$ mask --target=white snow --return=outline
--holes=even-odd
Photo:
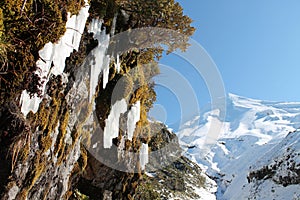
[[[136,127],[136,123],[140,120],[140,101],[138,101],[134,104],[133,104],[128,114],[127,123],[127,129],[128,139],[131,140],[132,140],[133,134]]]
[[[297,129],[300,125],[300,120],[296,120],[300,114],[300,103],[287,103],[256,100],[230,94],[227,103],[227,113],[224,123],[216,116],[217,110],[207,111],[200,116],[188,122],[183,126],[184,128],[177,133],[181,144],[186,151],[186,156],[198,162],[206,172],[210,176],[219,178],[218,184],[217,199],[247,199],[250,194],[247,178],[250,165],[253,169],[266,164],[275,157],[284,155],[280,147],[275,145],[280,143],[286,137],[288,133]],[[207,139],[213,130],[213,136],[218,136],[217,142],[207,145]],[[300,192],[300,188],[294,186],[285,190],[288,192],[299,194],[295,189],[296,187]],[[263,199],[268,199],[268,192],[264,187],[260,187],[261,192],[266,194]],[[218,133],[214,132],[214,125],[220,126],[220,122],[223,124]],[[290,139],[289,146],[294,145],[294,147],[300,149],[300,145],[295,147],[295,143]],[[269,194],[276,199],[274,195],[280,195],[276,191],[275,194]],[[275,187],[273,181],[272,186],[266,186],[266,188]],[[188,150],[187,146],[196,146]],[[283,187],[277,191],[284,191]],[[198,120],[200,124],[194,122]]]
[[[149,177],[153,178],[157,176],[156,173],[152,172],[153,173],[149,172],[145,172],[145,176],[146,175]]]
[[[192,187],[194,191],[200,198],[197,200],[216,200],[215,191],[210,192],[205,189],[207,188],[200,188],[193,186],[195,185],[188,184],[186,185]],[[175,199],[177,199],[176,197]]]
[[[118,137],[119,131],[119,120],[120,114],[125,113],[127,110],[127,104],[125,99],[123,99],[121,100],[116,102],[112,107],[110,113],[108,117],[105,121],[104,136],[103,141],[104,139],[104,148],[111,148],[112,144],[112,139],[116,137]]]
[[[148,144],[145,144],[143,142],[140,150],[140,164],[141,170],[144,170],[145,169],[145,165],[148,163],[149,156],[148,158],[149,155],[148,154]]]
[[[36,63],[38,68],[39,68],[36,72],[41,79],[42,86],[40,87],[43,96],[45,92],[45,88],[51,74],[56,75],[62,75],[65,67],[65,61],[70,55],[73,50],[78,50],[81,37],[81,35],[83,32],[88,15],[89,6],[85,0],[86,3],[84,7],[82,7],[78,15],[74,15],[70,17],[70,13],[68,13],[68,19],[66,25],[66,31],[64,35],[60,39],[57,43],[54,44],[50,42],[45,44],[44,48],[39,51],[40,58]],[[35,113],[38,110],[40,102],[43,100],[35,94],[31,99],[27,91],[23,91],[21,97],[20,101],[21,107],[21,111],[25,116],[31,111]],[[53,62],[53,67],[51,67]]]
[[[245,199],[256,200],[254,199],[265,200],[274,200],[272,199],[279,200],[298,200],[300,199],[300,195],[299,191],[300,189],[299,185],[292,185],[285,187],[281,185],[275,184],[270,180],[265,180],[259,183],[259,192],[255,191],[256,190],[252,191],[252,187],[258,187],[252,183],[248,185],[246,185],[243,189],[244,193],[240,196],[235,195],[237,196],[232,197],[233,200],[240,200],[242,196]],[[248,190],[250,190],[250,197],[244,194],[247,194]]]
[[[21,107],[21,112],[22,112],[24,116],[28,116],[26,115],[31,111],[35,113],[38,110],[41,100],[36,94],[31,98],[30,99],[29,93],[25,90],[24,90],[21,95],[20,101]]]

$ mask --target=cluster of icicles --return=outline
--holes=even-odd
[[[89,5],[87,3],[80,11],[78,15],[69,16],[66,25],[66,32],[57,43],[47,43],[39,52],[40,59],[36,62],[39,69],[36,72],[43,81],[41,88],[43,96],[47,95],[45,91],[47,83],[52,74],[56,76],[61,75],[65,84],[68,80],[68,74],[64,73],[65,65],[66,60],[74,50],[78,51],[81,39],[88,16]],[[88,32],[93,33],[93,38],[98,40],[98,46],[89,53],[94,57],[94,62],[89,62],[90,71],[89,84],[89,95],[88,100],[90,104],[94,105],[94,98],[99,77],[102,73],[103,81],[102,81],[104,89],[107,84],[109,76],[109,66],[111,59],[115,60],[115,66],[118,73],[120,70],[119,54],[116,59],[106,54],[109,45],[110,35],[106,34],[106,30],[101,28],[103,21],[98,19],[93,19],[88,28]],[[140,103],[139,101],[132,105],[130,110],[128,111],[128,106],[125,99],[123,99],[116,102],[112,107],[109,115],[105,122],[103,143],[105,148],[111,148],[113,138],[118,137],[119,131],[119,118],[122,113],[128,112],[127,125],[127,137],[130,141],[132,139],[136,124],[140,118]],[[37,112],[43,97],[41,98],[36,95],[31,98],[25,89],[22,93],[20,101],[22,114],[23,113],[25,117],[31,110],[34,114]],[[141,168],[144,169],[145,165],[148,161],[148,145],[143,143],[140,152],[140,160]]]

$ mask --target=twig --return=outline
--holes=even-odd
[[[8,66],[6,62],[4,61],[2,62],[4,62],[0,68],[0,74],[7,74],[8,70]],[[5,67],[6,65],[6,69]]]
[[[23,11],[25,7],[27,0],[24,0],[23,3],[21,10],[21,17],[23,12]]]
[[[65,28],[67,29],[74,30],[75,31],[82,35],[82,33],[76,29],[69,27]]]

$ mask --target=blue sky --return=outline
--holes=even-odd
[[[199,0],[190,1],[178,0],[184,9],[184,13],[194,19],[193,26],[197,29],[192,38],[204,47],[215,63],[219,70],[223,80],[226,91],[232,93],[248,97],[266,100],[283,101],[300,101],[300,0],[290,0],[286,1],[278,0]],[[189,81],[195,91],[200,107],[204,106],[210,99],[205,82],[195,75],[192,69],[187,62],[173,55],[162,58],[161,63],[170,66],[176,70]],[[168,89],[158,86],[157,89],[158,98],[156,112],[151,113],[170,125],[177,122],[181,114],[178,106],[182,103],[175,99],[177,94],[172,94]],[[157,79],[163,78],[163,73]]]

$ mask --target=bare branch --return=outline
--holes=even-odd
[[[23,11],[24,10],[27,0],[24,0],[22,5],[21,12],[21,17],[23,13]]]

